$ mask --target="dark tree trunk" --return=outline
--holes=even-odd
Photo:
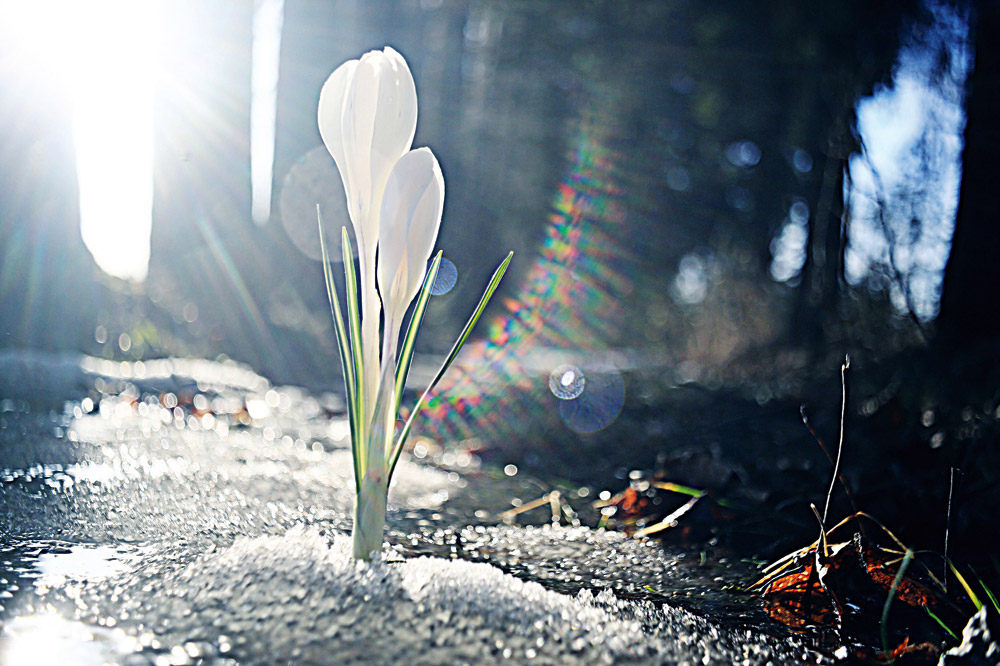
[[[843,225],[844,205],[843,201],[844,177],[849,154],[857,147],[849,129],[854,112],[847,106],[839,118],[831,119],[824,161],[817,166],[821,170],[820,181],[815,203],[809,222],[810,228],[806,262],[802,271],[802,283],[799,290],[792,332],[796,339],[817,352],[827,340],[826,323],[838,314],[837,308],[843,276]]]
[[[1000,148],[1000,123],[996,114],[1000,107],[1000,43],[995,38],[1000,32],[1000,2],[978,2],[978,17],[974,17],[974,40],[975,60],[969,86],[962,181],[953,244],[945,275],[938,326],[938,349],[947,356],[1000,341],[1000,317],[995,316],[1000,292],[1000,213],[998,209],[996,163]]]

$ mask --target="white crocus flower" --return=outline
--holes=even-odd
[[[413,343],[429,298],[433,276],[440,264],[440,252],[428,277],[426,267],[440,227],[444,196],[444,180],[436,158],[428,148],[410,149],[415,129],[417,106],[414,82],[404,59],[388,46],[382,51],[372,51],[335,69],[321,90],[318,116],[320,133],[340,172],[359,249],[361,318],[357,306],[358,297],[346,228],[342,234],[348,299],[347,326],[332,277],[321,228],[320,238],[326,282],[337,334],[347,394],[357,497],[353,529],[354,557],[366,561],[381,550],[389,482],[413,421],[436,384],[453,361],[498,286],[513,253],[500,264],[476,308],[432,382],[413,407],[411,415],[398,434],[395,420],[413,351]],[[411,315],[401,351],[396,355],[404,316],[417,294],[422,293]],[[379,316],[383,317],[381,357],[379,353]]]
[[[375,285],[375,259],[379,233],[379,217],[385,185],[395,164],[411,147],[416,125],[417,101],[414,81],[406,62],[398,52],[387,46],[383,51],[369,51],[361,59],[345,62],[332,73],[321,90],[318,111],[318,123],[321,136],[338,167],[344,186],[351,220],[359,246],[359,259],[363,348],[362,353],[365,363],[363,400],[366,416],[370,416],[377,390],[379,306]]]

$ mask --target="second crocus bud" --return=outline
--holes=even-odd
[[[443,211],[444,195],[444,180],[437,160],[429,148],[424,147],[409,151],[399,159],[388,178],[383,195],[379,235],[377,276],[386,322],[400,323],[407,308],[421,288],[427,264],[436,241]]]

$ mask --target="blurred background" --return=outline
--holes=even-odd
[[[515,261],[469,346],[431,404],[421,433],[480,452],[511,468],[582,483],[625,484],[634,469],[738,496],[795,506],[795,521],[814,526],[807,501],[821,501],[830,465],[799,416],[802,406],[827,443],[838,439],[841,364],[849,353],[846,475],[864,506],[935,544],[943,530],[951,467],[963,470],[955,529],[971,540],[991,523],[973,509],[996,501],[1000,260],[1000,232],[994,207],[998,44],[975,36],[998,32],[997,2],[840,2],[432,0],[214,0],[132,1],[2,0],[0,4],[0,353],[73,352],[126,361],[175,356],[235,359],[278,383],[338,392],[339,370],[318,251],[314,205],[321,204],[332,241],[347,222],[341,181],[320,140],[315,118],[320,87],[335,66],[390,44],[411,64],[420,103],[415,146],[432,146],[446,176],[447,194],[439,247],[456,270],[455,288],[433,299],[418,344],[417,388],[448,349],[503,255],[514,249]]]

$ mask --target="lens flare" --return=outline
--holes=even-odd
[[[605,145],[614,114],[588,110],[579,118],[574,149],[569,154],[569,172],[555,190],[553,208],[539,254],[529,269],[517,296],[502,300],[506,313],[491,320],[485,338],[467,346],[428,404],[422,426],[448,442],[474,436],[490,441],[502,441],[520,428],[532,430],[561,423],[578,432],[591,432],[611,424],[624,404],[624,384],[606,350],[620,334],[616,324],[622,317],[621,299],[628,293],[629,281],[620,268],[630,260],[618,239],[622,236],[626,214],[624,189],[618,184],[617,163],[619,155]],[[575,370],[553,371],[559,364],[545,361],[553,355],[579,356]],[[566,400],[554,400],[549,375],[556,376],[557,388],[566,395]]]

